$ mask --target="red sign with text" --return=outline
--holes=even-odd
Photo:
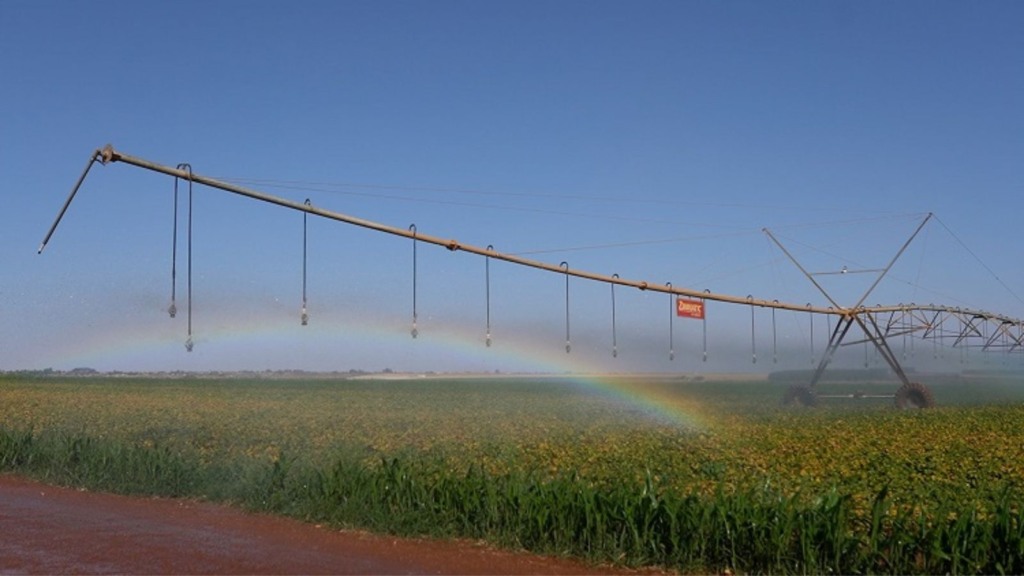
[[[705,313],[704,302],[701,300],[693,300],[681,298],[677,298],[676,305],[677,316],[698,319],[705,319]]]

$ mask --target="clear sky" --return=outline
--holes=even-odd
[[[302,215],[205,188],[193,191],[193,352],[187,353],[185,196],[179,202],[176,318],[170,319],[173,180],[125,165],[96,166],[44,254],[35,250],[93,150],[108,143],[126,153],[171,166],[187,161],[198,174],[237,179],[268,193],[420,232],[622,277],[742,296],[827,304],[761,231],[766,226],[813,272],[883,267],[929,211],[936,214],[868,303],[931,302],[979,308],[1024,318],[1021,224],[1024,198],[1024,2],[583,2],[344,2],[65,2],[0,0],[0,370],[89,367],[105,370],[349,370],[741,370],[807,366],[824,345],[825,319],[796,314],[755,310],[753,347],[749,308],[709,305],[709,361],[702,362],[702,324],[689,319],[670,321],[668,296],[616,290],[617,359],[611,356],[610,288],[578,279],[570,282],[571,354],[565,354],[565,282],[559,276],[491,262],[492,347],[486,347],[485,261],[421,244],[417,259],[418,339],[412,339],[412,242],[316,218],[308,220],[309,326],[301,326]],[[873,278],[859,274],[827,277],[827,289],[844,303],[854,303]],[[775,340],[780,365],[770,363]],[[670,329],[676,355],[669,361]]]

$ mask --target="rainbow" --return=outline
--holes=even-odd
[[[205,318],[195,325],[193,353],[185,352],[185,323],[180,319],[152,318],[126,329],[97,327],[82,337],[70,339],[68,344],[49,350],[36,362],[65,370],[77,367],[91,367],[103,371],[262,371],[286,367],[312,371],[385,370],[421,377],[425,370],[456,370],[463,372],[556,377],[627,404],[643,415],[678,426],[705,428],[699,405],[631,372],[612,372],[616,366],[606,351],[574,350],[570,355],[555,341],[540,342],[525,335],[496,336],[492,347],[487,347],[481,330],[449,325],[421,326],[419,338],[412,339],[408,325],[395,319],[340,318],[313,318],[308,326],[301,326],[296,316],[223,314]]]

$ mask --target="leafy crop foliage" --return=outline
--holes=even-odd
[[[833,401],[816,410],[780,408],[784,383],[622,378],[599,386],[552,378],[373,380],[32,379],[0,377],[0,469],[34,476],[45,481],[121,492],[207,498],[334,525],[408,534],[485,539],[501,545],[634,566],[655,565],[691,572],[912,573],[1024,573],[1024,528],[1020,513],[1024,497],[1024,407],[1011,397],[1018,382],[988,377],[933,385],[943,408],[901,413],[884,401]],[[625,398],[657,399],[658,409]]]

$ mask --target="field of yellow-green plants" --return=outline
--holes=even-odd
[[[1024,571],[1024,528],[1020,516],[1024,489],[1024,383],[1007,376],[952,380],[932,386],[940,408],[899,412],[884,400],[830,402],[813,410],[780,407],[784,386],[767,381],[695,381],[676,378],[580,380],[565,378],[424,378],[407,380],[39,378],[0,376],[0,468],[55,482],[127,492],[208,498],[322,522],[407,534],[484,538],[498,544],[628,565],[656,565],[680,571],[972,573]]]

